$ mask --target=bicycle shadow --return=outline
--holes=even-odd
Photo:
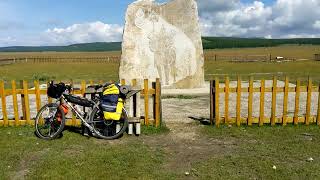
[[[67,131],[69,132],[78,134],[82,136],[89,137],[93,137],[89,132],[89,131],[86,132],[84,127],[80,126],[81,127],[69,126],[65,126],[63,131]]]
[[[188,117],[188,118],[193,120],[198,121],[203,125],[211,125],[210,119],[203,117],[189,116]]]

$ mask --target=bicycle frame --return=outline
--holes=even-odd
[[[99,102],[92,101],[94,102],[94,106],[89,108],[89,111],[86,116],[81,115],[81,111],[80,113],[75,107],[74,109],[74,104],[68,101],[64,96],[64,94],[59,98],[61,99],[57,99],[56,103],[60,102],[60,106],[62,104],[67,104],[68,108],[71,108],[72,112],[76,114],[76,116],[78,116],[83,124],[92,132],[93,132],[93,127],[88,123],[92,123],[93,122],[89,122],[90,117],[93,109],[99,107]],[[128,115],[127,109],[123,108],[124,113],[127,115]]]
[[[90,123],[89,121],[91,113],[93,109],[94,108],[99,106],[99,103],[95,102],[94,101],[94,106],[89,108],[89,111],[86,116],[82,115],[81,112],[80,112],[73,106],[77,104],[74,104],[68,101],[64,96],[64,94],[58,99],[57,99],[56,103],[60,103],[60,105],[65,104],[67,105],[70,110],[71,108],[72,113],[74,113],[81,121],[84,125],[90,129],[91,132],[93,129],[91,125],[88,123]]]

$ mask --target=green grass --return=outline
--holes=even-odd
[[[110,141],[101,140],[94,138],[87,138],[74,132],[64,131],[64,136],[60,139],[52,141],[46,141],[35,138],[32,127],[18,127],[0,128],[0,152],[1,156],[0,171],[0,179],[22,178],[23,175],[27,179],[151,179],[184,179],[188,176],[181,172],[179,162],[175,162],[176,166],[169,165],[177,156],[189,158],[190,169],[183,169],[182,172],[190,172],[189,178],[204,179],[320,179],[320,157],[319,159],[320,139],[319,127],[302,125],[297,127],[290,126],[286,127],[228,127],[224,126],[218,129],[210,126],[200,127],[201,140],[182,142],[172,141],[177,144],[170,145],[169,139],[176,136],[169,136],[167,128],[159,130],[143,127],[143,137],[125,136],[118,140]],[[192,154],[202,154],[200,159],[196,158],[191,158],[179,147],[180,152],[175,152],[179,146],[193,147]],[[205,153],[201,147],[197,148],[198,143],[208,144]],[[311,156],[315,160],[311,162],[307,161]],[[277,166],[276,171],[271,167]]]
[[[217,76],[223,78],[227,75],[233,80],[235,80],[237,75],[239,75],[244,79],[249,79],[249,76],[252,75],[258,80],[262,78],[268,79],[272,79],[272,76],[275,75],[283,78],[287,75],[293,80],[300,78],[305,81],[307,80],[309,76],[316,82],[320,82],[320,62],[318,61],[289,62],[283,63],[275,63],[259,62],[243,63],[221,62],[207,61],[205,64],[205,77],[208,81],[208,79],[212,79]]]
[[[171,131],[163,124],[161,127],[157,128],[154,126],[142,126],[141,128],[142,134],[147,135],[152,135],[167,134]]]
[[[224,151],[217,152],[205,161],[198,163],[192,165],[197,171],[201,179],[288,179],[320,179],[320,174],[319,170],[320,166],[319,150],[320,146],[320,138],[319,127],[313,126],[305,127],[307,126],[292,127],[294,126],[282,127],[244,127],[240,128],[234,127],[233,128],[223,127],[219,129],[210,127],[203,128],[203,134],[226,143],[231,147]],[[311,157],[315,160],[311,162],[306,161]],[[276,165],[276,171],[272,168]]]
[[[37,64],[29,63],[25,63],[23,64],[16,64],[10,65],[0,66],[0,79],[9,80],[27,80],[31,81],[35,79],[48,80],[52,79],[61,80],[67,80],[71,79],[76,80],[84,80],[82,79],[91,80],[89,79],[98,80],[118,80],[118,70],[119,66],[118,63],[81,63],[77,64],[75,63],[63,63],[59,64],[47,63],[41,63]]]
[[[0,128],[0,152],[1,156],[0,171],[0,179],[9,179],[13,178],[22,179],[25,174],[26,179],[106,179],[127,179],[128,177],[132,179],[140,178],[145,179],[155,179],[159,177],[167,179],[172,176],[166,172],[161,171],[164,160],[164,152],[159,148],[152,148],[138,140],[133,136],[130,141],[123,141],[129,137],[125,136],[122,140],[118,140],[110,142],[93,138],[87,138],[73,132],[64,131],[64,136],[60,139],[52,141],[46,141],[36,138],[33,134],[33,128],[28,127],[18,128]]]
[[[19,64],[0,66],[0,78],[9,81],[13,79],[17,80],[21,80],[23,79],[31,81],[35,79],[45,80],[44,81],[53,79],[58,80],[67,80],[74,79],[75,81],[84,79],[89,80],[91,79],[96,80],[113,80],[118,81],[118,70],[119,66],[118,63],[111,63],[107,64],[101,63],[83,63],[75,64],[71,63],[61,64],[37,64],[27,63],[25,64]],[[227,75],[233,80],[236,79],[236,75],[241,75],[243,79],[248,79],[249,75],[253,75],[257,79],[265,78],[266,79],[272,79],[273,74],[283,78],[286,74],[293,80],[300,78],[304,81],[308,79],[308,76],[312,77],[315,82],[320,82],[320,62],[316,61],[293,62],[281,63],[254,62],[246,63],[218,62],[209,61],[205,61],[205,79],[208,80],[212,79],[217,76],[223,78]]]

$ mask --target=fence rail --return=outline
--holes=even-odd
[[[11,89],[5,89],[5,85],[4,81],[0,81],[0,97],[1,99],[0,126],[11,126],[30,125],[34,125],[35,114],[38,112],[43,104],[52,102],[54,100],[46,96],[47,92],[46,88],[40,88],[40,84],[37,80],[33,82],[34,88],[30,89],[28,81],[21,81],[20,85],[23,89],[17,89],[17,83],[13,80],[11,83]],[[159,78],[155,82],[151,82],[147,79],[142,81],[143,88],[139,94],[133,96],[130,100],[127,100],[130,107],[129,112],[130,117],[135,117],[139,119],[143,119],[143,123],[147,125],[152,124],[158,127],[161,123],[161,86]],[[72,93],[81,96],[85,96],[87,86],[96,84],[92,81],[87,82],[84,80],[79,84],[70,83],[74,89]],[[79,126],[81,121],[72,114],[72,118],[66,120],[66,125]],[[130,85],[138,87],[141,87],[140,81],[136,80],[127,83],[122,79],[121,84],[125,85]],[[144,106],[144,116],[141,116],[140,108]],[[142,105],[140,98],[143,97],[144,102]],[[150,96],[153,101],[153,103],[149,103]],[[7,116],[10,113],[14,115],[11,117]],[[153,85],[149,89],[149,83]],[[29,107],[32,103],[34,108]],[[151,112],[153,112],[153,116],[150,116]],[[76,89],[76,85],[81,87],[77,88]],[[103,84],[103,81],[98,82]],[[9,100],[13,102],[8,103]]]
[[[212,61],[218,61],[237,62],[269,62],[288,61],[297,61],[300,59],[289,57],[284,57],[280,59],[278,59],[270,54],[266,54],[250,55],[231,55],[211,54],[212,53],[205,55],[205,60]],[[302,59],[300,60],[304,60],[306,59]]]
[[[66,63],[80,63],[84,62],[97,63],[110,63],[115,62],[113,63],[120,62],[121,57],[119,56],[112,56],[100,57],[102,56],[96,57],[46,57],[40,56],[42,57],[26,57],[12,58],[0,59],[0,65],[3,64],[25,63],[27,62],[30,63],[57,63],[61,62]]]
[[[239,127],[242,124],[246,124],[250,126],[254,124],[259,124],[259,126],[263,126],[265,124],[269,124],[273,126],[277,124],[287,125],[289,123],[297,125],[299,122],[308,125],[314,123],[320,124],[320,86],[314,86],[310,77],[307,86],[301,86],[301,81],[297,80],[295,87],[289,87],[289,77],[285,78],[284,87],[278,87],[277,82],[278,82],[276,77],[273,78],[272,83],[272,87],[266,87],[265,80],[260,80],[260,87],[254,87],[254,82],[253,77],[250,77],[249,83],[249,87],[242,87],[242,82],[240,76],[238,78],[236,87],[230,88],[230,84],[229,77],[226,77],[225,82],[225,87],[220,87],[219,78],[215,78],[210,84],[210,117],[211,123],[216,125],[218,127],[222,124],[235,124]],[[236,117],[230,117],[229,112],[230,112],[229,101],[231,93],[236,94]],[[294,98],[294,114],[291,118],[288,114],[288,107],[289,103],[288,101],[289,93],[294,93],[295,97]],[[311,109],[312,93],[318,93],[317,105],[317,116],[311,115]],[[271,93],[271,116],[266,118],[265,111],[266,93]],[[247,117],[241,117],[241,109],[243,98],[243,93],[248,93],[247,106]],[[306,93],[306,107],[304,116],[299,116],[300,106],[300,98],[302,93]],[[283,96],[282,102],[283,104],[282,113],[281,117],[276,116],[277,106],[277,97],[281,93]],[[220,99],[221,94],[224,94],[224,116],[220,112]],[[253,97],[255,93],[260,94],[260,100],[259,104],[253,104]],[[253,117],[253,106],[259,107],[259,117]]]

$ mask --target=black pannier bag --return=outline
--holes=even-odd
[[[57,99],[58,98],[64,93],[67,88],[65,84],[64,83],[54,84],[51,82],[49,85],[48,89],[47,90],[47,94],[49,97]]]

